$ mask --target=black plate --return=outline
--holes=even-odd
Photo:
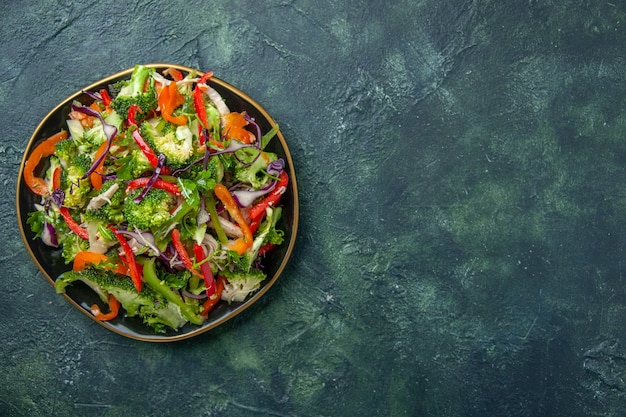
[[[211,311],[205,323],[201,326],[188,324],[177,331],[172,330],[165,334],[157,335],[137,317],[129,318],[120,314],[116,319],[109,322],[102,322],[95,319],[89,310],[89,306],[100,301],[93,291],[80,283],[76,283],[69,287],[63,296],[80,311],[104,327],[121,335],[134,339],[152,342],[165,342],[185,339],[201,334],[227,321],[243,311],[261,298],[276,281],[282,272],[292,252],[295,243],[298,221],[298,203],[296,179],[292,159],[286,141],[280,131],[268,146],[267,150],[275,153],[285,161],[290,178],[287,192],[283,196],[281,201],[284,205],[282,218],[278,226],[285,232],[285,242],[268,254],[265,262],[268,278],[264,281],[260,290],[245,302],[228,304],[222,301]],[[53,286],[56,278],[71,267],[64,264],[60,251],[43,244],[40,239],[34,240],[34,236],[26,222],[28,213],[34,210],[34,205],[40,202],[40,197],[34,195],[26,185],[23,178],[23,170],[24,164],[32,150],[38,143],[66,127],[72,101],[76,100],[84,104],[90,104],[93,100],[82,91],[97,91],[116,81],[130,78],[133,67],[105,78],[73,94],[54,108],[42,121],[34,132],[26,147],[17,179],[16,202],[18,223],[23,240],[33,260],[44,276]],[[246,111],[259,125],[264,134],[276,124],[272,117],[256,102],[242,91],[213,76],[208,84],[221,94],[231,111]],[[187,72],[194,70],[180,65],[166,64],[148,64],[159,72],[172,67]],[[46,168],[43,162],[38,169],[37,175],[41,176]]]

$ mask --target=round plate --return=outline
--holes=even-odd
[[[295,243],[298,221],[298,203],[296,179],[292,159],[286,142],[280,130],[266,149],[284,159],[290,178],[288,188],[281,200],[284,206],[279,226],[284,232],[285,242],[266,256],[265,271],[268,277],[257,292],[243,303],[232,303],[220,302],[210,313],[204,324],[200,326],[188,324],[177,331],[172,330],[165,334],[155,334],[152,329],[144,325],[142,319],[138,317],[128,318],[121,314],[114,320],[107,322],[96,320],[89,310],[89,306],[100,301],[96,294],[81,282],[77,282],[67,288],[67,292],[63,295],[72,305],[102,326],[116,333],[134,339],[152,342],[166,342],[186,339],[201,334],[226,322],[259,300],[276,281],[282,272],[292,252]],[[34,240],[34,236],[26,222],[28,213],[34,210],[34,205],[40,202],[40,197],[32,193],[23,179],[23,166],[31,152],[38,143],[65,127],[71,105],[75,100],[87,105],[94,101],[83,91],[97,91],[116,81],[130,78],[133,68],[109,76],[73,94],[55,107],[41,122],[34,132],[26,147],[17,179],[16,202],[18,223],[23,240],[34,262],[47,280],[54,286],[56,278],[62,273],[70,269],[70,265],[65,265],[59,250],[46,245],[39,239]],[[216,77],[211,77],[209,84],[220,93],[232,111],[244,111],[254,118],[264,134],[276,124],[272,118],[257,102],[241,91]],[[194,71],[191,67],[169,64],[148,64],[159,72],[169,68],[175,68],[185,72]],[[41,176],[46,168],[43,162],[38,168],[37,175]]]

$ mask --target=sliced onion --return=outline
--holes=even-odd
[[[207,223],[210,219],[210,215],[208,211],[206,209],[206,197],[202,196],[199,209],[198,211],[197,220],[197,225],[201,225]]]
[[[271,185],[263,189],[257,190],[236,190],[231,193],[241,208],[242,207],[247,207],[251,205],[256,199],[265,195],[273,190],[276,184],[276,181],[273,181]]]
[[[257,145],[251,144],[246,144],[240,141],[233,139],[231,139],[227,147],[219,151],[212,152],[210,156],[226,153],[233,153],[239,150],[240,149],[251,147],[255,147]]]
[[[98,209],[106,204],[110,204],[112,200],[110,200],[119,188],[119,183],[113,183],[106,191],[92,198],[91,199],[88,204],[86,210],[91,210]]]
[[[228,107],[219,93],[214,89],[206,84],[204,84],[206,87],[206,93],[211,101],[216,107],[221,117],[223,117],[230,112]],[[203,84],[198,84],[201,85]]]
[[[164,86],[168,86],[172,81],[166,78],[162,75],[159,73],[155,71],[152,75],[152,77],[155,81],[160,83]]]
[[[185,289],[184,288],[181,292],[184,297],[192,299],[201,300],[206,299],[207,297],[206,291],[204,291],[200,294],[194,294]]]
[[[101,95],[99,93],[85,90],[82,91],[82,92],[91,98],[97,101],[101,101],[103,100]]]
[[[280,158],[276,160],[269,163],[266,172],[271,176],[278,177],[283,170],[285,166],[285,161],[281,158]]]
[[[58,247],[58,241],[56,231],[53,225],[45,221],[44,227],[41,238],[44,243],[49,246],[54,247]]]
[[[164,266],[171,272],[178,269],[184,268],[184,264],[178,257],[177,253],[173,249],[171,242],[167,247],[165,251],[163,251],[158,254],[158,258],[164,261]]]
[[[259,190],[251,189],[238,189],[230,192],[241,207],[248,207],[257,199],[272,191],[275,187],[278,181],[274,180],[271,184]],[[266,171],[270,176],[278,177],[283,170],[285,165],[284,159],[280,158],[268,164]]]
[[[155,239],[151,232],[141,231],[137,229],[133,232],[127,230],[123,230],[119,229],[118,232],[129,237],[133,238],[138,243],[154,252],[156,256],[160,256],[161,252],[156,245]]]

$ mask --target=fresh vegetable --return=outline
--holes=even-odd
[[[179,92],[175,82],[173,82],[163,88],[158,98],[158,102],[161,112],[162,117],[168,122],[178,125],[186,125],[187,121],[187,117],[185,115],[181,114],[174,116],[174,111],[185,102],[185,97]]]
[[[153,69],[140,65],[136,65],[132,74],[129,80],[119,82],[110,86],[109,89],[114,92],[113,99],[110,103],[110,107],[120,116],[124,119],[128,117],[129,110],[133,105],[137,106],[135,110],[134,118],[139,122],[157,108],[158,103],[154,79],[150,76],[154,73]]]
[[[259,288],[261,283],[266,277],[264,273],[256,268],[248,271],[244,271],[240,270],[236,271],[225,271],[224,276],[228,281],[225,285],[222,294],[222,299],[230,303],[235,302],[240,302],[246,299],[250,293],[254,292]]]
[[[230,215],[236,222],[243,234],[243,237],[236,240],[227,246],[230,250],[234,250],[240,255],[246,252],[252,245],[253,238],[252,233],[248,224],[244,218],[235,200],[230,192],[222,183],[214,185],[214,193],[222,203]]]
[[[171,215],[170,211],[174,208],[176,201],[171,194],[161,189],[153,188],[146,195],[139,203],[135,202],[136,198],[141,194],[140,190],[131,191],[127,196],[124,203],[123,212],[125,221],[129,229],[148,230],[153,230],[158,228],[164,224],[170,219]]]
[[[243,302],[259,289],[266,277],[263,271],[264,255],[282,243],[283,232],[278,228],[281,200],[289,181],[283,160],[264,148],[277,131],[277,126],[264,134],[249,114],[231,111],[216,90],[210,87],[212,72],[206,72],[200,77],[173,68],[159,73],[148,67],[137,65],[128,79],[87,94],[94,102],[88,104],[74,102],[65,129],[34,148],[24,167],[25,184],[42,200],[28,216],[28,223],[34,234],[52,248],[58,247],[69,270],[57,279],[56,288],[59,293],[79,280],[92,288],[102,301],[90,309],[97,321],[122,320],[126,317],[139,317],[156,332],[175,331],[186,324],[202,326],[211,310],[221,303]],[[42,169],[41,178],[34,174]]]
[[[126,277],[107,270],[89,268],[79,272],[69,271],[60,275],[55,284],[57,293],[64,293],[68,285],[73,285],[76,281],[81,281],[95,291],[104,304],[109,302],[109,295],[113,295],[120,303],[127,317],[133,317],[138,316],[142,318],[145,324],[153,328],[156,332],[163,333],[169,328],[177,329],[189,321],[183,315],[180,308],[176,304],[168,302],[166,298],[151,286],[145,285],[139,293],[131,281]]]
[[[142,123],[140,127],[140,135],[153,151],[156,154],[163,154],[166,158],[166,165],[174,169],[184,168],[192,162],[194,156],[199,157],[203,155],[199,151],[198,147],[194,145],[194,136],[191,129],[186,125],[177,126],[162,119],[158,118],[153,118]]]
[[[40,144],[36,146],[25,163],[24,170],[24,179],[26,184],[31,190],[35,194],[43,196],[47,195],[50,191],[48,186],[43,179],[35,176],[34,172],[42,159],[53,154],[57,143],[67,138],[67,131],[61,131],[40,143]]]
[[[134,285],[138,292],[140,292],[142,287],[142,280],[138,265],[135,259],[134,253],[132,249],[128,243],[123,235],[119,233],[117,229],[113,226],[109,226],[110,230],[111,230],[118,241],[123,252],[119,254],[120,256],[125,262],[124,262],[128,267],[130,273],[130,277],[132,280]]]
[[[102,321],[108,321],[116,318],[119,312],[120,304],[113,294],[109,294],[108,301],[109,309],[110,309],[109,313],[102,313],[99,306],[97,304],[93,304],[90,309],[95,318]]]
[[[265,197],[251,208],[249,212],[250,226],[254,232],[265,215],[268,207],[272,207],[278,204],[287,187],[289,179],[288,175],[284,169],[280,174],[278,180],[270,194]]]
[[[66,207],[60,207],[59,211],[61,215],[67,224],[69,228],[75,235],[84,240],[88,240],[89,238],[87,230],[81,227],[72,216],[69,209]]]
[[[63,204],[68,207],[73,208],[83,208],[87,203],[88,199],[88,195],[92,190],[92,185],[89,179],[84,177],[89,176],[88,172],[92,163],[91,158],[86,154],[81,153],[74,158],[61,173],[61,188],[64,193],[65,197]]]

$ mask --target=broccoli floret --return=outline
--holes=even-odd
[[[146,67],[142,65],[136,65],[129,80],[124,80],[110,86],[109,89],[114,97],[110,105],[115,111],[119,115],[124,118],[127,117],[129,108],[135,103],[139,108],[135,116],[136,121],[140,121],[152,110],[157,109],[158,101],[154,81],[151,76],[155,69]]]
[[[261,283],[266,277],[265,273],[258,269],[251,269],[247,271],[235,270],[237,271],[230,271],[227,269],[221,272],[228,281],[224,287],[221,298],[229,303],[236,302],[243,302],[249,294],[259,289]]]
[[[220,183],[223,179],[225,170],[223,164],[218,156],[213,156],[208,161],[206,169],[203,168],[202,162],[195,163],[189,168],[177,174],[180,178],[192,180],[197,183],[199,188],[204,191],[208,190],[212,190],[216,183]]]
[[[123,157],[118,159],[117,162],[119,166],[116,171],[118,178],[128,180],[140,177],[145,173],[149,171],[153,171],[154,169],[145,155],[140,149],[133,149],[132,151]]]
[[[153,230],[165,224],[171,217],[170,211],[173,207],[175,203],[174,197],[166,191],[160,189],[152,188],[138,204],[133,200],[138,197],[142,190],[135,190],[128,195],[125,200],[123,210],[124,217],[130,229],[137,227],[140,230]]]
[[[191,163],[194,155],[193,138],[193,134],[189,128],[185,125],[181,126],[175,126],[170,123],[157,123],[154,119],[152,123],[148,121],[142,123],[140,127],[140,132],[143,138],[156,153],[165,155],[166,159],[166,165],[174,169],[184,168]]]
[[[113,295],[121,304],[129,317],[139,316],[143,318],[144,322],[152,327],[158,332],[162,333],[169,327],[177,329],[184,325],[187,321],[182,315],[179,307],[172,303],[148,286],[143,286],[141,293],[137,292],[132,281],[127,277],[105,270],[99,270],[92,267],[79,272],[70,271],[63,274],[57,279],[55,287],[58,293],[64,293],[67,286],[77,281],[83,282],[95,291],[103,302],[107,302],[109,294]]]
[[[54,154],[59,158],[63,166],[67,167],[70,163],[78,154],[78,148],[75,141],[71,138],[70,138],[57,142],[55,145],[55,150]]]
[[[92,189],[89,179],[81,179],[87,172],[91,166],[92,162],[90,158],[84,154],[80,154],[67,163],[70,163],[62,173],[61,178],[61,187],[65,194],[64,205],[68,207],[80,207],[84,206],[87,200],[87,195]]]
[[[64,235],[63,240],[59,242],[62,246],[62,255],[66,265],[72,262],[78,252],[84,251],[89,249],[89,242],[83,239],[72,233]]]
[[[256,189],[262,188],[270,178],[266,171],[268,165],[277,159],[277,155],[273,153],[263,152],[257,157],[259,151],[255,148],[243,148],[236,152],[238,158],[241,162],[235,164],[234,168],[235,174],[235,178],[240,181],[250,184]]]
[[[116,181],[109,180],[104,182],[98,194],[91,199],[84,213],[85,220],[106,223],[120,224],[124,221],[123,208],[126,195],[122,185]]]
[[[176,330],[188,322],[183,316],[179,307],[171,302],[168,302],[163,304],[156,303],[149,306],[145,306],[142,310],[141,315],[143,318],[145,324],[150,326],[158,333],[165,333],[168,326]]]

